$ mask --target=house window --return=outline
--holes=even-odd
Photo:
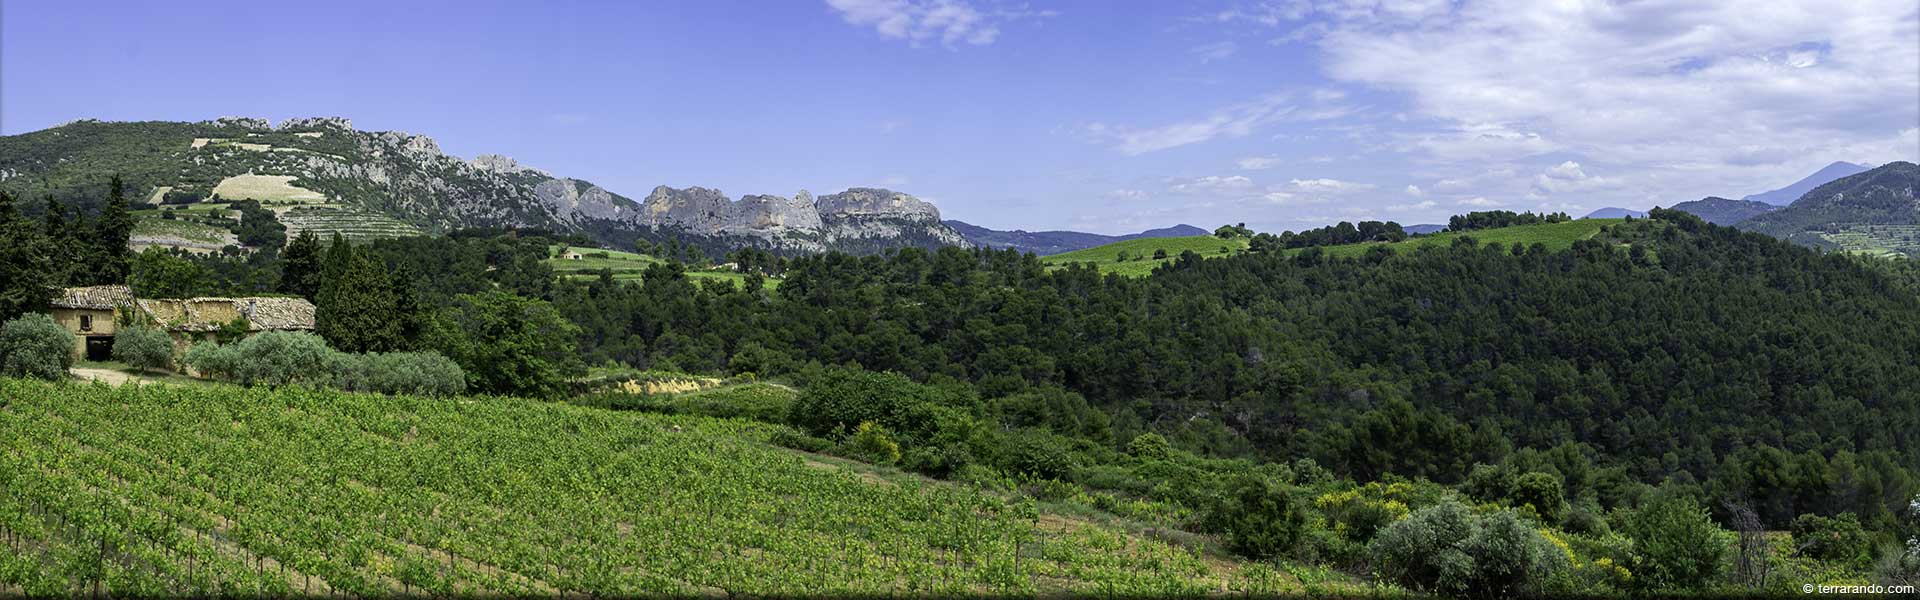
[[[92,331],[92,315],[82,315],[79,317],[80,321],[80,331]]]

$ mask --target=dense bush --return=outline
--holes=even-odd
[[[1232,551],[1251,558],[1266,559],[1292,555],[1297,547],[1307,522],[1306,513],[1289,494],[1285,486],[1256,475],[1248,475],[1237,480],[1221,505],[1215,508],[1214,526],[1222,530]]]
[[[914,412],[916,408],[950,402],[934,387],[917,383],[899,374],[875,372],[852,368],[829,367],[809,381],[804,391],[793,404],[788,416],[789,423],[812,434],[825,436],[849,432],[861,423],[870,421],[895,431],[918,432],[926,428],[928,423],[916,422],[915,416],[927,417],[930,413]]]
[[[1461,502],[1450,500],[1419,510],[1383,529],[1368,547],[1382,576],[1414,590],[1456,596],[1496,598],[1539,593],[1544,582],[1566,566],[1565,556],[1555,545],[1528,526],[1511,511],[1504,510],[1478,515]]]
[[[428,396],[451,396],[465,391],[465,374],[459,366],[451,360],[432,352],[373,353],[355,354],[335,352],[330,357],[330,370],[335,386],[345,390],[377,392],[387,394],[408,394]]]
[[[849,438],[841,447],[841,452],[850,457],[859,459],[873,464],[890,465],[895,463],[901,458],[900,446],[885,428],[871,421],[859,423]]]
[[[238,378],[237,372],[239,355],[232,346],[214,342],[202,342],[189,347],[181,359],[182,365],[192,370],[195,375],[203,378],[231,380]]]
[[[1812,514],[1801,515],[1792,522],[1790,529],[1796,547],[1801,554],[1820,560],[1837,562],[1848,566],[1863,567],[1872,560],[1873,540],[1854,514],[1844,513],[1835,517],[1828,517]]]
[[[1127,454],[1142,460],[1169,460],[1172,455],[1172,449],[1165,437],[1153,432],[1147,432],[1137,436],[1130,440],[1127,446]]]
[[[150,327],[128,326],[119,329],[115,332],[112,353],[113,358],[139,370],[171,370],[173,365],[174,342],[167,333]]]
[[[31,313],[11,320],[0,326],[0,374],[56,380],[65,379],[73,361],[73,351],[77,342],[76,338],[47,314]]]
[[[997,465],[1005,471],[1016,474],[1022,474],[1041,479],[1065,479],[1081,464],[1070,447],[1068,441],[1043,429],[1029,428],[1006,433],[1000,441]]]
[[[231,364],[232,376],[244,385],[262,385],[277,387],[295,383],[322,385],[329,383],[331,360],[334,351],[318,336],[304,332],[268,331],[250,337],[229,347],[234,356]]]
[[[502,291],[489,291],[476,294],[460,295],[432,323],[429,345],[464,368],[470,388],[488,393],[551,397],[561,395],[567,378],[583,371],[575,346],[578,328],[563,318],[549,302],[516,296]]]
[[[1622,531],[1634,541],[1634,564],[1630,569],[1643,587],[1656,589],[1669,588],[1687,589],[1700,587],[1718,575],[1723,567],[1723,560],[1730,546],[1729,533],[1719,528],[1709,518],[1706,510],[1689,497],[1673,496],[1658,500],[1631,513],[1622,525]]]

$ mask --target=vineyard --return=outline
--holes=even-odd
[[[0,594],[212,594],[781,594],[1097,593],[1104,594],[1268,593],[1300,590],[1299,578],[1265,565],[1235,563],[1106,526],[1045,514],[1028,503],[962,487],[909,478],[877,479],[763,442],[775,429],[742,421],[646,415],[509,399],[434,400],[302,390],[56,384],[0,378],[0,511]]]

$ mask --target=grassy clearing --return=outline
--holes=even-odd
[[[1041,259],[1048,266],[1061,267],[1074,262],[1091,263],[1102,271],[1131,276],[1144,276],[1157,266],[1172,261],[1188,249],[1208,258],[1234,255],[1246,251],[1247,243],[1245,239],[1225,240],[1211,236],[1134,239],[1045,257]],[[1162,249],[1168,258],[1161,260],[1151,258]],[[1123,251],[1131,259],[1122,263],[1117,259]]]
[[[296,177],[277,175],[254,175],[250,174],[230,177],[223,180],[214,188],[213,193],[223,199],[230,200],[252,199],[264,202],[316,203],[325,203],[327,199],[324,194],[296,186],[291,183]]]
[[[613,280],[623,282],[638,282],[644,280],[643,273],[648,266],[665,262],[653,256],[629,252],[586,248],[573,249],[584,256],[579,260],[552,257],[564,246],[551,246],[549,250],[549,258],[544,261],[559,276],[577,279],[596,279],[602,269],[612,272]],[[700,281],[725,281],[737,287],[745,285],[746,275],[738,272],[721,270],[689,270],[686,274],[689,279]],[[767,290],[778,287],[779,279],[765,277],[763,285]]]
[[[171,220],[154,217],[136,218],[133,234],[134,239],[172,239],[198,243],[226,245],[238,243],[237,238],[228,230],[205,224],[182,220]]]
[[[1580,219],[1559,223],[1527,225],[1472,231],[1462,233],[1444,232],[1393,243],[1385,244],[1399,252],[1408,252],[1423,246],[1448,246],[1458,237],[1468,236],[1482,244],[1497,242],[1507,246],[1516,244],[1529,245],[1540,243],[1555,251],[1569,249],[1575,241],[1593,238],[1602,227],[1622,223],[1624,219]],[[1338,257],[1359,257],[1377,243],[1363,243],[1322,247],[1327,255]],[[1300,249],[1293,249],[1289,253],[1297,253]]]
[[[1821,233],[1822,238],[1848,252],[1886,257],[1904,257],[1920,255],[1920,225],[1856,225],[1834,233]]]
[[[1300,579],[1275,569],[1207,554],[1102,524],[1054,515],[991,493],[912,477],[883,480],[766,443],[777,428],[738,420],[640,414],[503,398],[427,399],[301,390],[52,384],[0,378],[0,447],[0,477],[21,493],[0,495],[0,522],[28,551],[0,555],[7,586],[34,595],[76,595],[98,578],[107,595],[289,594],[576,595],[863,595],[1036,594],[1175,595],[1302,592]]]
[[[356,207],[346,206],[307,206],[275,207],[277,218],[287,227],[290,238],[304,231],[311,231],[323,239],[330,238],[335,232],[350,240],[366,240],[413,236],[421,234],[421,229],[386,215]]]

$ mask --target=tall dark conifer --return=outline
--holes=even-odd
[[[323,269],[323,258],[321,245],[317,237],[310,231],[303,231],[290,242],[281,253],[281,275],[278,287],[280,292],[311,299],[317,298]]]
[[[130,271],[131,253],[128,246],[134,225],[132,217],[129,212],[122,179],[116,175],[111,179],[108,202],[95,226],[94,254],[92,264],[83,269],[90,276],[85,278],[89,284],[125,284]]]
[[[52,296],[52,286],[57,285],[48,269],[50,251],[43,235],[33,222],[21,216],[15,208],[11,197],[0,191],[0,323],[25,313],[43,310]]]
[[[327,252],[316,302],[316,331],[336,349],[349,352],[382,352],[403,349],[398,304],[383,264],[368,252],[356,249],[336,233]]]
[[[54,250],[50,253],[48,269],[51,278],[58,284],[65,284],[74,272],[74,239],[73,224],[68,221],[65,206],[50,195],[45,198],[44,230],[46,239]]]

